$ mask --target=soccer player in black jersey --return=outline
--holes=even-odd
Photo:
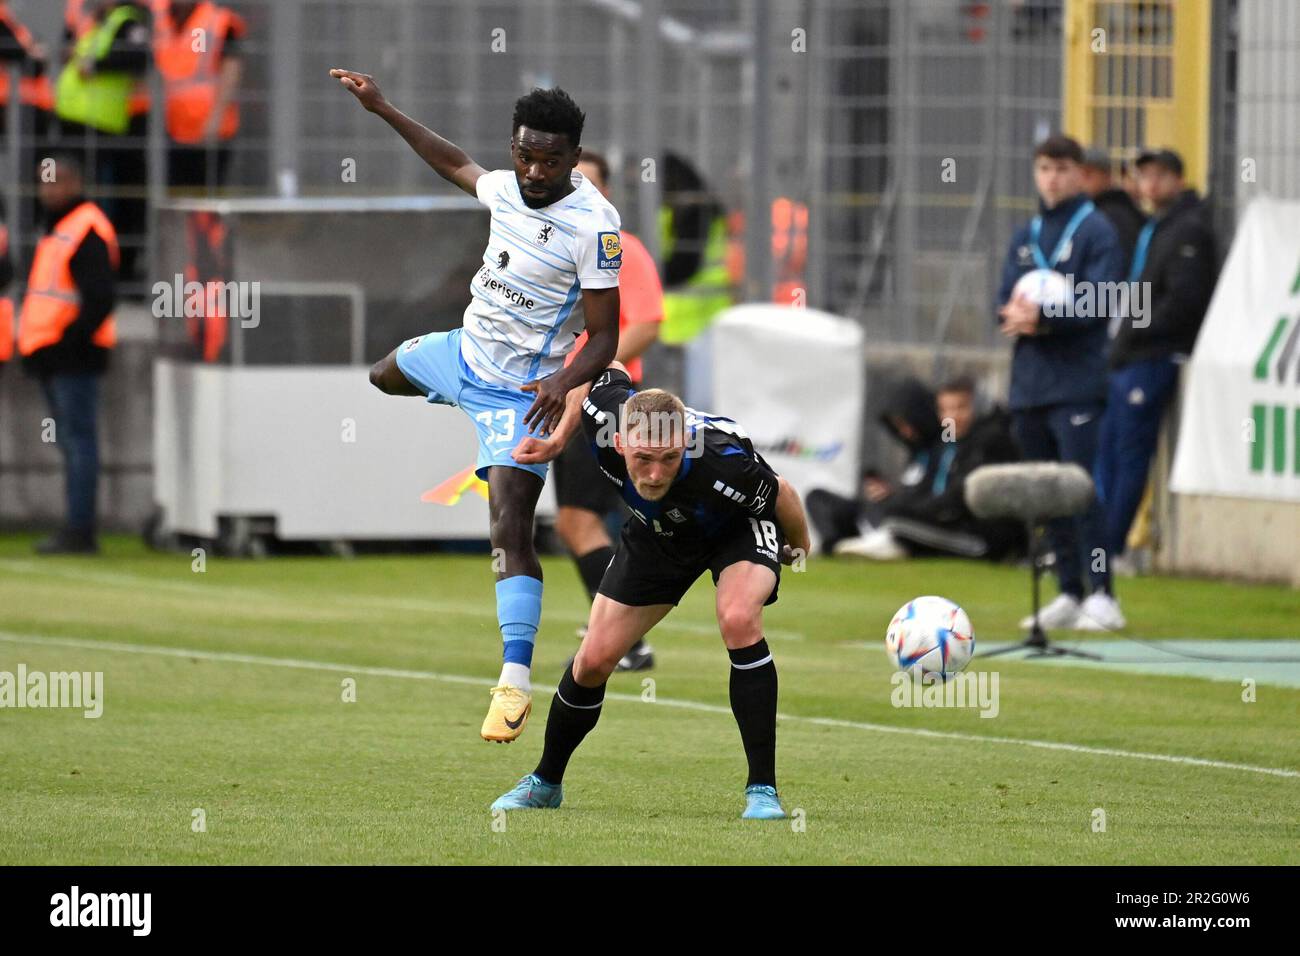
[[[587,634],[554,695],[547,722],[544,751],[539,766],[493,804],[492,809],[555,808],[561,804],[563,773],[572,754],[599,718],[607,680],[626,651],[662,620],[706,569],[715,581],[717,620],[731,661],[730,698],[749,766],[744,819],[777,819],[785,816],[776,792],[775,765],[777,678],[774,661],[762,633],[762,608],[776,601],[781,567],[808,553],[807,521],[797,492],[770,468],[735,421],[694,412],[669,393],[656,389],[636,392],[624,368],[617,361],[586,388],[571,390],[562,422],[549,440],[527,437],[513,453],[520,462],[546,461],[558,454],[580,422],[605,478],[614,484],[632,512],[592,608]]]

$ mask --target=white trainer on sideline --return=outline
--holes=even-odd
[[[1076,627],[1080,609],[1080,602],[1070,594],[1061,594],[1039,610],[1039,624],[1046,629],[1072,629]],[[1020,625],[1021,629],[1029,630],[1033,624],[1033,615],[1021,618]]]
[[[1074,625],[1074,629],[1084,631],[1113,631],[1125,628],[1126,621],[1118,603],[1114,597],[1104,592],[1098,591],[1088,596],[1080,606],[1077,620]]]

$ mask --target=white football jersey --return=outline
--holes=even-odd
[[[481,266],[471,282],[472,299],[464,314],[461,354],[472,370],[489,383],[515,388],[559,370],[585,326],[581,290],[617,287],[621,262],[620,219],[615,207],[576,169],[570,176],[575,190],[559,201],[539,209],[531,209],[523,203],[513,170],[503,169],[484,173],[476,183],[477,197],[491,212],[491,233]]]

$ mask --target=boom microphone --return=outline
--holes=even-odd
[[[1053,462],[1028,462],[981,466],[970,474],[964,485],[965,500],[972,513],[980,519],[1013,518],[1026,522],[1036,523],[1044,519],[1077,515],[1085,511],[1092,502],[1094,491],[1092,480],[1086,471],[1077,464]]]

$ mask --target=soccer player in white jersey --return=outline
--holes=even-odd
[[[370,382],[389,395],[424,395],[430,403],[458,406],[475,422],[479,441],[476,474],[489,483],[490,543],[505,556],[496,586],[498,619],[503,641],[503,665],[480,736],[487,740],[508,743],[520,735],[531,711],[531,659],[542,603],[542,570],[533,547],[534,509],[546,475],[546,464],[518,464],[511,454],[524,437],[548,435],[560,420],[569,390],[591,382],[614,358],[618,342],[620,244],[618,212],[577,170],[584,114],[562,89],[535,89],[515,103],[510,148],[513,169],[485,170],[461,149],[402,113],[386,100],[372,76],[336,68],[330,72],[369,111],[384,119],[435,172],[482,202],[491,212],[491,233],[460,330],[419,336],[405,342],[371,368]],[[588,343],[566,369],[563,362],[585,327]]]

